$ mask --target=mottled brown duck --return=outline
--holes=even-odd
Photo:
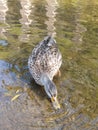
[[[29,56],[28,63],[28,67],[30,72],[32,76],[36,82],[38,84],[42,86],[44,86],[44,88],[47,94],[51,100],[55,109],[61,108],[60,107],[60,106],[57,99],[57,89],[53,81],[53,77],[58,73],[60,74],[60,70],[59,70],[62,63],[62,56],[59,50],[55,40],[51,37],[53,36],[48,36],[44,38],[45,39],[40,42],[40,43],[36,45],[32,52],[33,53]]]

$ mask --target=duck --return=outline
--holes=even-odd
[[[43,40],[36,45],[32,51],[32,52],[28,59],[28,65],[29,71],[31,74],[33,78],[38,85],[43,86],[46,93],[51,100],[52,103],[54,108],[56,109],[60,109],[60,105],[57,98],[57,89],[55,83],[54,84],[53,79],[56,75],[60,76],[61,74],[60,69],[62,62],[62,56],[60,50],[59,50],[55,39],[51,36],[46,36]]]

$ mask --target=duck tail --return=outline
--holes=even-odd
[[[50,34],[49,36],[45,37],[44,40],[45,43],[50,46],[56,43],[56,42]]]

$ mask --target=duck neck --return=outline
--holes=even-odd
[[[55,87],[54,83],[53,82],[48,76],[47,74],[44,74],[42,75],[40,80],[42,85],[43,85],[46,92],[49,97],[51,98],[52,95],[51,90],[53,89],[53,85]]]
[[[50,83],[48,82],[52,82],[51,81],[48,75],[46,74],[42,74],[40,80],[40,81],[43,86],[48,86],[46,85]]]

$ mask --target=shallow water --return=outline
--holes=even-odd
[[[9,0],[0,0],[0,130],[32,130],[30,129],[39,130],[92,130],[98,130],[98,4],[97,0],[57,0],[41,0],[43,1],[35,0],[17,0],[13,1]],[[62,77],[54,79],[58,92],[58,99],[61,105],[61,109],[59,111],[55,111],[52,106],[43,88],[37,85],[33,80],[28,70],[27,63],[28,57],[36,44],[44,38],[44,36],[52,34],[55,38],[59,47],[63,57],[63,62],[61,68]]]

